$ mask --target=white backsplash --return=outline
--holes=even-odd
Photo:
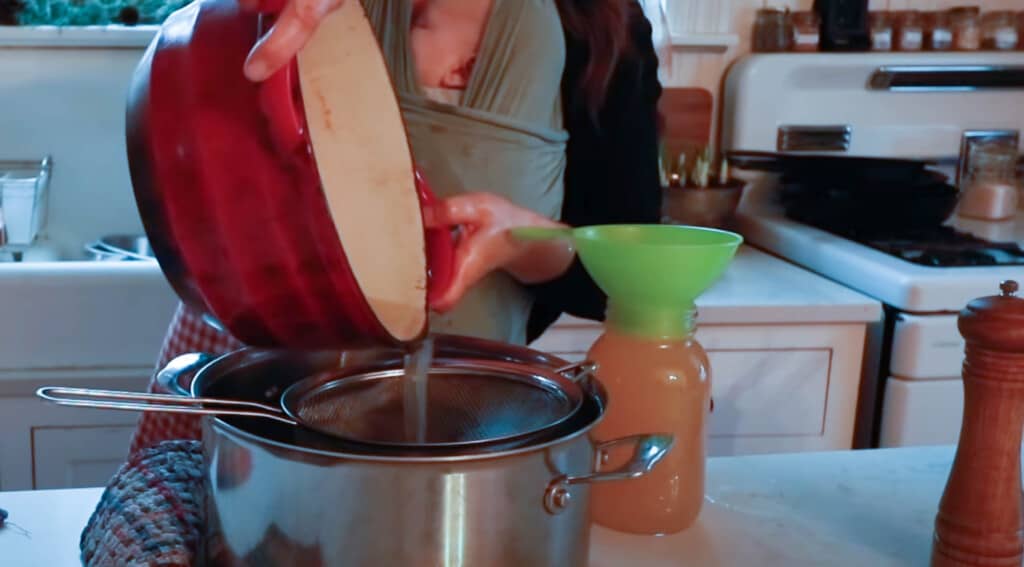
[[[64,254],[78,254],[82,244],[104,234],[142,231],[132,191],[125,152],[125,105],[127,88],[133,71],[154,31],[145,29],[60,30],[56,28],[0,28],[0,159],[39,159],[46,155],[52,156],[53,166],[49,200],[48,237]]]

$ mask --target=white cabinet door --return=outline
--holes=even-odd
[[[37,427],[32,430],[34,489],[74,488],[104,486],[126,459],[130,440],[135,426],[76,426],[72,427]]]
[[[99,375],[82,377],[85,371],[79,370],[74,374],[55,371],[20,379],[0,380],[0,491],[102,486],[124,461],[128,452],[130,438],[140,416],[133,412],[67,407],[45,402],[34,396],[35,389],[47,385],[124,390],[144,390],[148,376],[128,370],[95,372]]]
[[[782,351],[762,350],[712,351],[708,352],[712,373],[712,390],[714,408],[709,424],[709,433],[712,438],[723,437],[786,435],[820,436],[823,431],[826,409],[831,349]]]

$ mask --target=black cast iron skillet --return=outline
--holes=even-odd
[[[813,179],[825,177],[888,182],[913,182],[925,173],[931,162],[921,160],[824,155],[792,154],[744,151],[727,152],[728,161],[734,167],[751,170],[784,173],[792,178]]]

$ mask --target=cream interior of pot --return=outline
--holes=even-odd
[[[298,70],[308,134],[328,207],[351,270],[373,313],[388,332],[399,341],[408,341],[420,336],[427,323],[427,262],[423,218],[406,130],[383,56],[359,2],[347,2],[326,19],[298,56]]]

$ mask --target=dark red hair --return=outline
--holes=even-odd
[[[620,59],[629,43],[629,0],[556,0],[563,25],[572,38],[585,43],[589,51],[588,63],[581,76],[577,87],[582,91],[584,100],[591,112],[595,112],[603,101],[610,82]]]

